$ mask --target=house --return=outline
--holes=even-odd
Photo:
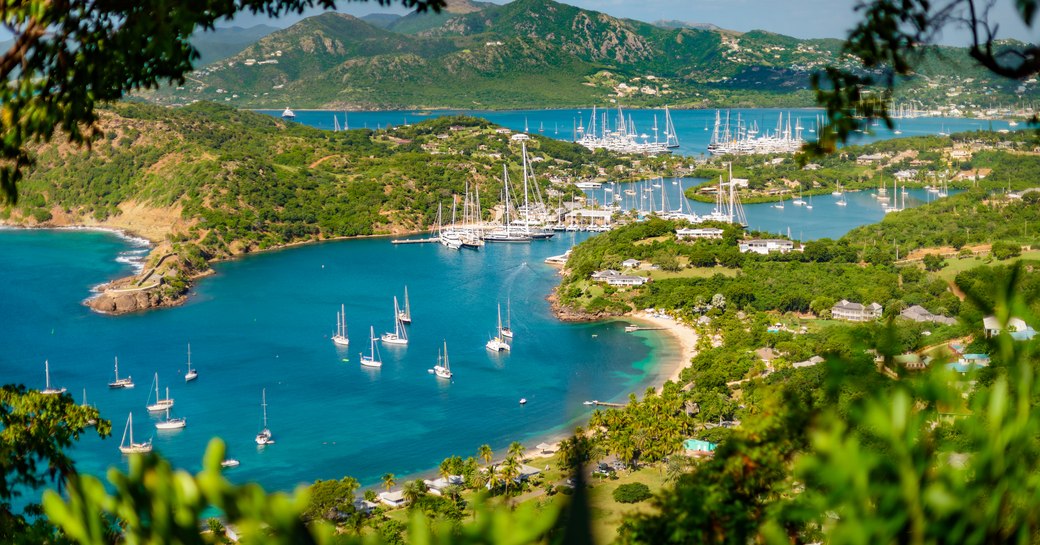
[[[718,446],[710,442],[697,439],[688,439],[683,442],[683,449],[687,455],[698,456],[711,456]]]
[[[867,165],[887,159],[887,156],[882,154],[869,154],[857,157],[856,162],[859,166]]]
[[[883,307],[875,302],[865,306],[859,303],[853,303],[843,299],[831,308],[832,318],[839,320],[862,322],[880,318],[882,313]]]
[[[676,230],[676,237],[680,240],[693,238],[716,239],[721,239],[724,232],[722,228],[681,228]]]
[[[530,137],[526,134],[520,133],[516,133],[518,134],[513,134],[510,138],[510,140],[515,141],[524,141],[529,140]]]
[[[957,361],[946,364],[946,368],[962,374],[974,369],[981,367],[988,367],[990,363],[990,357],[986,354],[963,354]]]
[[[520,465],[520,472],[518,478],[521,481],[526,481],[530,479],[535,476],[539,475],[542,471],[537,468],[524,464]]]
[[[935,322],[947,325],[953,325],[957,323],[956,319],[931,313],[919,305],[913,305],[900,312],[900,317],[916,322]]]
[[[406,501],[402,490],[395,491],[386,491],[379,494],[379,500],[386,505],[393,507],[400,507],[405,505]]]
[[[1015,340],[1023,341],[1024,340],[1030,340],[1036,335],[1036,331],[1023,320],[1017,317],[1013,317],[1008,320],[1008,331],[1010,336]],[[986,316],[983,321],[986,337],[992,337],[1000,334],[1002,330],[1001,324],[995,316]]]
[[[622,262],[622,266],[625,268],[630,268],[630,269],[639,267],[641,263],[638,259],[628,259]]]
[[[793,363],[792,366],[794,368],[800,368],[811,367],[817,365],[826,361],[823,357],[816,355],[807,360]]]
[[[921,370],[925,369],[930,361],[930,358],[926,358],[922,359],[918,354],[912,353],[898,355],[893,357],[893,362],[908,370]]]
[[[446,488],[450,486],[460,486],[464,484],[464,478],[459,475],[452,475],[447,478],[440,477],[434,480],[424,479],[428,492],[434,495],[441,496]]]
[[[739,242],[739,251],[742,253],[752,252],[764,255],[774,252],[785,253],[791,252],[794,248],[794,241],[778,239],[752,239]]]
[[[567,213],[564,217],[564,223],[567,225],[576,225],[581,226],[585,225],[606,226],[610,226],[612,222],[613,211],[609,210],[576,209]]]
[[[501,127],[494,130],[498,134],[511,134],[511,130],[509,128]]]
[[[353,502],[353,505],[356,511],[362,514],[368,514],[372,512],[379,504],[366,500],[361,497],[356,497]]]
[[[647,277],[628,275],[624,275],[617,271],[608,269],[594,272],[591,276],[592,280],[605,282],[609,285],[614,286],[637,286],[642,285],[649,281]]]

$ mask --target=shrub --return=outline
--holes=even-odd
[[[618,486],[613,493],[614,500],[620,503],[637,503],[649,499],[652,495],[648,486],[642,483],[631,483]]]
[[[992,244],[991,250],[992,256],[1000,260],[1021,256],[1021,247],[1017,244],[1004,241],[997,241]]]

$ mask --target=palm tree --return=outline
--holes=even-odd
[[[508,456],[517,458],[519,460],[523,460],[523,456],[525,452],[523,445],[519,442],[514,441],[510,445],[508,449]]]
[[[478,449],[478,458],[482,459],[485,464],[489,464],[493,456],[493,452],[491,448],[488,444],[482,444]]]
[[[452,462],[451,458],[445,458],[439,466],[438,471],[439,475],[446,480],[452,475]]]
[[[508,496],[510,483],[520,475],[520,463],[515,457],[509,456],[501,465],[501,477],[504,482],[506,495]]]
[[[382,476],[382,482],[385,489],[388,493],[391,489],[396,483],[395,476],[393,473],[387,473]]]
[[[415,505],[417,501],[425,495],[427,491],[427,486],[421,479],[417,479],[405,483],[402,493],[403,497],[408,503],[410,507]]]

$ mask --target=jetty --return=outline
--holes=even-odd
[[[625,327],[625,332],[631,332],[653,330],[663,330],[668,328],[662,327],[646,327],[634,325],[629,325]]]
[[[399,239],[391,240],[391,244],[413,244],[432,243],[439,242],[439,238],[426,238],[422,239]]]
[[[615,408],[621,408],[625,407],[625,404],[606,402],[595,400],[587,401],[583,402],[583,405],[590,406],[603,406]]]

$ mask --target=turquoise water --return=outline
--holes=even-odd
[[[243,465],[227,473],[235,481],[254,480],[271,489],[290,489],[299,483],[351,475],[371,485],[386,471],[403,475],[430,469],[450,454],[471,455],[482,442],[501,452],[513,440],[526,441],[564,429],[589,412],[582,400],[620,398],[660,378],[650,355],[672,352],[667,339],[623,333],[623,323],[561,324],[552,317],[545,298],[557,281],[556,271],[541,262],[545,257],[561,253],[586,235],[565,235],[540,244],[494,246],[480,252],[457,252],[435,245],[390,245],[386,238],[331,242],[283,250],[215,265],[216,275],[200,281],[191,300],[181,307],[119,317],[98,315],[80,304],[92,285],[129,273],[129,265],[114,260],[129,244],[111,234],[95,232],[1,230],[0,249],[6,263],[0,271],[0,299],[6,319],[0,334],[0,376],[3,381],[43,387],[45,358],[50,360],[52,384],[67,388],[79,402],[86,387],[88,400],[113,422],[113,437],[103,441],[89,436],[74,448],[79,470],[100,475],[110,466],[126,464],[117,449],[128,413],[133,410],[137,441],[153,436],[157,449],[179,466],[195,471],[209,438],[220,436]],[[392,296],[401,296],[407,283],[414,317],[408,348],[380,347],[384,366],[376,371],[358,366],[358,353],[368,351],[367,330],[373,324],[377,334],[392,328]],[[187,417],[187,429],[158,434],[144,408],[155,372],[176,401],[173,415]],[[491,355],[483,346],[496,324],[496,305],[511,300],[514,348],[511,354]],[[266,388],[274,444],[260,449],[252,441],[259,428],[261,388]],[[348,350],[337,349],[330,340],[340,302],[345,304],[351,345]],[[428,373],[446,339],[455,376],[449,384]],[[136,389],[111,391],[107,387],[117,355],[121,373],[134,376]],[[183,380],[187,342],[200,378],[186,385]]]
[[[352,129],[365,128],[375,129],[419,122],[436,116],[462,114],[477,116],[516,131],[526,131],[564,140],[574,140],[575,127],[582,123],[587,127],[592,113],[590,109],[482,111],[438,110],[332,112],[328,111],[296,111],[295,121],[318,128],[332,130],[334,126],[334,114],[342,127],[346,116],[347,126]],[[1008,121],[959,118],[916,118],[896,120],[896,128],[903,132],[899,136],[881,126],[873,128],[873,134],[859,134],[850,144],[868,143],[900,136],[905,137],[978,130],[994,130],[1009,129]],[[671,115],[681,144],[674,152],[686,155],[702,155],[707,153],[715,118],[716,110],[672,110]],[[735,125],[738,114],[746,124],[756,123],[761,131],[774,131],[780,115],[784,116],[785,124],[789,114],[793,115],[792,128],[799,119],[804,130],[803,139],[814,139],[815,135],[807,131],[814,126],[823,111],[816,109],[731,109],[730,114],[731,123]],[[640,134],[646,134],[652,142],[655,114],[662,141],[664,124],[663,110],[625,109],[626,119],[630,116]],[[260,110],[266,114],[280,118],[282,110]],[[610,124],[614,124],[617,110],[610,110]]]

